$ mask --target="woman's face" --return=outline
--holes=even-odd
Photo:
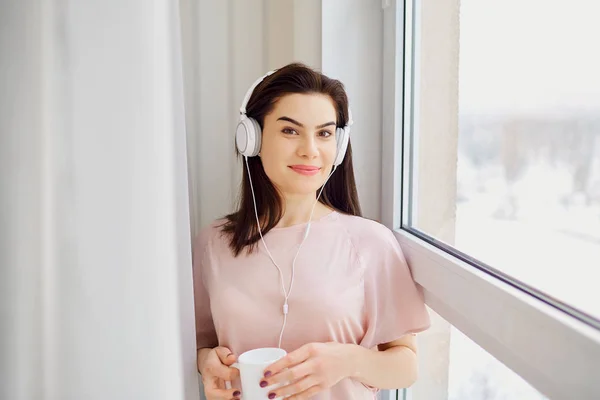
[[[273,184],[286,195],[315,195],[316,191],[324,184],[332,168],[336,153],[336,140],[335,136],[336,120],[336,111],[332,99],[328,96],[320,94],[289,94],[279,99],[275,105],[273,111],[265,116],[263,127],[261,151],[260,155],[265,172]]]

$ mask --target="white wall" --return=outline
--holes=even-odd
[[[383,14],[380,1],[350,0],[324,0],[322,10],[322,69],[325,74],[341,80],[347,88],[354,121],[351,134],[351,140],[353,148],[354,165],[359,196],[364,216],[379,220],[381,215],[382,96],[383,52]]]
[[[23,0],[1,6],[0,64],[4,85],[0,95],[0,177],[2,184],[0,211],[0,321],[0,399],[43,399],[198,399],[195,357],[185,139],[181,71],[177,58],[179,51],[178,7],[169,1],[122,0],[62,2]]]

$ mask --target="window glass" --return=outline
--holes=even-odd
[[[594,318],[600,318],[600,297],[595,277],[600,270],[600,74],[600,57],[597,52],[600,25],[596,22],[600,4],[592,0],[574,0],[568,3],[552,0],[453,0],[441,3],[425,0],[414,3],[406,43],[410,56],[406,58],[405,143],[410,149],[404,158],[407,174],[404,180],[403,228],[412,228],[451,246],[496,270]]]

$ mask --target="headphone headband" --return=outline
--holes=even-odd
[[[277,70],[272,70],[263,76],[257,79],[251,86],[246,93],[243,100],[242,104],[240,108],[240,114],[245,116],[246,114],[246,107],[249,100],[255,88],[265,79],[269,76],[273,74]]]

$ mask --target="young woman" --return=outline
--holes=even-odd
[[[270,399],[287,395],[292,399],[373,399],[378,388],[408,388],[417,378],[415,333],[429,328],[430,321],[421,293],[415,284],[400,247],[391,231],[379,223],[362,218],[355,184],[349,135],[350,118],[347,97],[342,84],[300,64],[290,64],[258,80],[250,89],[241,109],[241,120],[236,133],[236,146],[243,155],[244,171],[238,210],[202,230],[194,242],[194,280],[198,362],[208,400],[240,398],[241,392],[236,369],[230,367],[241,353],[259,347],[280,347],[288,352],[287,356],[265,369],[264,379],[255,383],[264,387],[283,382],[291,382],[269,394]],[[224,389],[226,380],[233,381],[233,389]]]

